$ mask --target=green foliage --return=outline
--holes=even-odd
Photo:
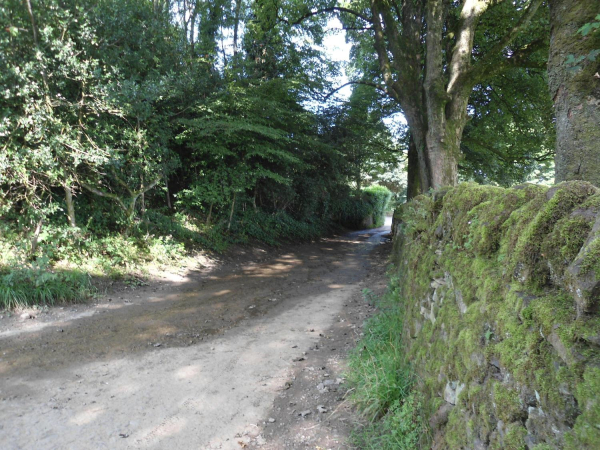
[[[418,393],[413,391],[405,398],[402,401],[396,400],[392,403],[386,415],[378,422],[367,425],[358,431],[355,431],[351,437],[352,443],[358,448],[372,450],[412,450],[418,447],[423,438],[422,434],[423,430],[421,422],[422,420],[420,413],[422,407]]]
[[[88,299],[94,291],[91,285],[89,275],[77,270],[66,271],[58,270],[50,270],[47,259],[41,259],[32,264],[15,266],[9,269],[0,266],[0,309],[8,309],[21,308],[34,305],[41,305],[48,306],[65,302],[80,302]]]
[[[338,209],[338,215],[340,223],[346,226],[357,229],[364,228],[370,222],[372,227],[379,227],[383,225],[388,207],[392,194],[390,190],[385,187],[373,185],[363,189],[360,193],[345,199],[337,205]]]
[[[387,188],[382,186],[373,185],[363,189],[363,194],[367,202],[372,208],[372,213],[374,226],[377,227],[384,225],[385,215],[388,209],[388,205],[392,196],[392,192]]]
[[[270,214],[260,210],[249,209],[240,215],[233,230],[237,238],[243,241],[254,240],[266,243],[272,245],[278,245],[286,241],[302,241],[313,240],[323,235],[326,228],[323,223],[319,222],[312,223],[304,221],[297,220],[288,214],[282,211]]]
[[[400,279],[398,283],[401,297],[413,300],[404,302],[405,319],[402,331],[404,351],[420,381],[423,408],[429,417],[440,409],[440,395],[450,383],[466,385],[435,443],[452,448],[471,447],[479,439],[488,439],[492,448],[523,448],[527,434],[535,434],[541,448],[589,448],[597,437],[596,422],[597,408],[597,363],[599,355],[595,339],[600,329],[597,314],[577,314],[578,295],[570,286],[570,267],[591,235],[597,215],[600,195],[598,189],[586,182],[568,182],[550,188],[526,184],[510,189],[465,183],[448,190],[418,197],[404,207],[397,217],[401,222],[402,238],[396,242]],[[597,246],[589,245],[583,259],[582,271],[592,270],[584,263],[598,260]],[[498,435],[498,419],[503,421],[504,435]],[[537,417],[532,408],[541,408],[545,415]],[[565,426],[565,434],[558,435],[552,430]],[[510,372],[510,377],[499,376]]]
[[[599,54],[600,56],[600,48],[590,50],[586,55],[578,55],[568,54],[565,63],[568,67],[568,70],[573,73],[580,71],[582,67],[581,63],[588,59],[591,62],[595,62]],[[594,34],[597,39],[600,35],[598,31],[600,28],[600,14],[598,14],[593,21],[584,24],[577,32],[579,34],[584,38],[590,39],[594,37]]]
[[[396,138],[385,124],[383,118],[398,112],[388,107],[381,107],[381,101],[376,92],[370,87],[359,85],[353,89],[349,101],[339,106],[329,108],[323,113],[328,119],[328,136],[332,145],[344,156],[345,163],[342,168],[346,171],[346,175],[356,188],[360,189],[366,182],[379,184],[383,184],[394,192],[402,192],[405,187],[405,177],[403,173],[399,177],[397,171],[405,157],[406,147],[404,140]]]
[[[470,119],[465,128],[461,147],[464,157],[460,165],[461,178],[487,184],[496,184],[506,187],[532,179],[541,182],[554,179],[553,164],[555,141],[554,116],[551,100],[548,95],[547,76],[539,71],[516,69],[494,78],[485,84],[475,86],[470,99]]]
[[[371,423],[353,435],[354,444],[361,448],[408,449],[416,448],[422,437],[423,428],[421,414],[420,396],[413,388],[414,375],[405,358],[400,330],[403,322],[403,307],[396,288],[392,288],[383,298],[375,299],[369,291],[364,293],[366,299],[378,306],[379,311],[364,324],[365,334],[351,354],[348,375],[348,379],[354,390],[351,398],[358,406],[361,412]]]
[[[597,30],[600,29],[600,14],[599,14],[595,17],[595,21],[590,22],[583,25],[578,31],[581,35],[585,37],[586,36],[592,32]]]

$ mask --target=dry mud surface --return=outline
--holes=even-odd
[[[346,437],[359,423],[349,401],[344,375],[346,354],[360,336],[363,321],[373,309],[362,300],[362,288],[380,292],[386,284],[384,272],[390,245],[386,238],[389,226],[327,239],[311,244],[297,245],[232,260],[215,269],[192,273],[181,282],[151,283],[147,286],[114,292],[90,304],[55,308],[26,317],[4,315],[0,320],[0,449],[181,449],[298,448],[327,449],[350,448]]]

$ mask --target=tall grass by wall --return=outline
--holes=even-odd
[[[404,319],[404,307],[396,280],[392,280],[387,293],[380,298],[374,297],[368,289],[363,292],[366,300],[378,307],[378,312],[364,324],[364,335],[350,355],[348,380],[352,388],[352,399],[366,421],[366,425],[353,433],[352,441],[357,448],[373,450],[400,449],[414,449],[427,440],[423,434],[425,430],[421,413],[421,397],[419,392],[413,389],[415,380],[413,372],[406,360],[401,332]]]

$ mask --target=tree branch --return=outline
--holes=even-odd
[[[81,186],[87,190],[99,196],[111,199],[117,202],[124,212],[128,213],[128,210],[124,203],[118,195],[112,194],[104,192],[86,183],[80,182]]]
[[[398,21],[392,15],[389,8],[386,8],[385,5],[379,5],[378,9],[383,19],[384,27],[384,31],[387,37],[388,45],[393,57],[392,62],[398,73],[402,75],[407,73],[406,63],[407,59],[407,55],[403,40],[398,29]]]
[[[505,35],[488,53],[489,57],[493,57],[493,54],[496,54],[502,51],[506,46],[510,44],[515,37],[527,26],[543,2],[543,0],[532,0],[530,4],[515,26],[505,34]]]
[[[161,180],[162,179],[162,175],[158,178],[146,186],[142,185],[140,189],[140,190],[134,192],[134,197],[138,197],[138,196],[143,194],[154,188]]]
[[[346,86],[359,84],[360,85],[365,85],[370,86],[388,95],[389,95],[388,89],[384,86],[382,86],[376,83],[363,80],[358,80],[356,81],[350,81],[338,87],[326,95],[324,99],[326,101],[334,94]]]
[[[323,13],[338,12],[346,13],[351,14],[358,17],[366,22],[371,23],[372,21],[370,18],[358,12],[348,8],[340,7],[328,7],[309,12],[298,18],[293,22],[290,23],[287,19],[279,19],[289,25],[298,25],[303,21],[313,16],[318,15]]]
[[[344,28],[337,29],[333,29],[331,30],[356,31],[374,31],[374,28],[372,27],[342,27]]]
[[[470,85],[473,86],[506,70],[512,68],[526,68],[542,70],[547,70],[546,61],[532,61],[528,58],[534,53],[546,47],[546,39],[540,39],[531,43],[526,46],[516,50],[510,57],[504,58],[500,61],[486,66],[477,64],[476,69],[469,74]]]
[[[532,0],[528,7],[518,21],[504,36],[499,42],[491,48],[484,57],[475,64],[467,75],[473,85],[488,77],[488,72],[499,72],[496,70],[489,70],[497,68],[492,66],[497,66],[497,57],[514,39],[524,28],[528,26],[531,20],[544,0]],[[529,45],[535,45],[537,41]],[[512,59],[514,55],[506,59]]]
[[[395,81],[392,74],[391,66],[386,47],[386,43],[382,25],[380,18],[380,11],[376,0],[371,0],[371,9],[373,17],[373,24],[375,32],[374,39],[374,44],[378,57],[379,66],[383,77],[384,82],[387,87],[387,91],[390,96],[400,102],[401,92],[396,91],[395,86]]]

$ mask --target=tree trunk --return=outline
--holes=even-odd
[[[43,218],[37,222],[35,230],[31,240],[31,246],[30,255],[33,256],[37,249],[38,245],[39,237],[41,233],[43,224]]]
[[[411,135],[409,140],[408,153],[407,182],[407,192],[406,197],[408,202],[422,192],[421,181],[419,175],[419,161],[415,142]]]
[[[232,203],[229,220],[227,228],[227,230],[230,230],[231,225],[235,206],[237,192],[234,192]]]
[[[210,225],[211,224],[212,212],[214,203],[211,202],[210,204],[209,211],[206,223],[206,225]]]
[[[164,178],[166,190],[166,193],[167,205],[169,209],[172,209],[172,204],[170,196],[170,191],[168,183],[168,178],[165,176]]]
[[[589,35],[584,37],[576,31],[587,22],[592,22],[596,14],[600,12],[597,1],[581,0],[550,0],[551,26],[550,56],[548,63],[549,85],[555,108],[557,140],[556,145],[555,168],[556,183],[571,180],[581,180],[588,181],[600,187],[600,78],[598,74],[598,59],[594,62],[586,58],[578,64],[579,68],[569,66],[566,62],[567,55],[573,55],[575,58],[588,55],[590,51],[600,47],[597,36]]]
[[[70,228],[71,227],[76,227],[76,221],[74,205],[72,189],[71,186],[64,185],[66,208],[67,206],[67,215]]]

